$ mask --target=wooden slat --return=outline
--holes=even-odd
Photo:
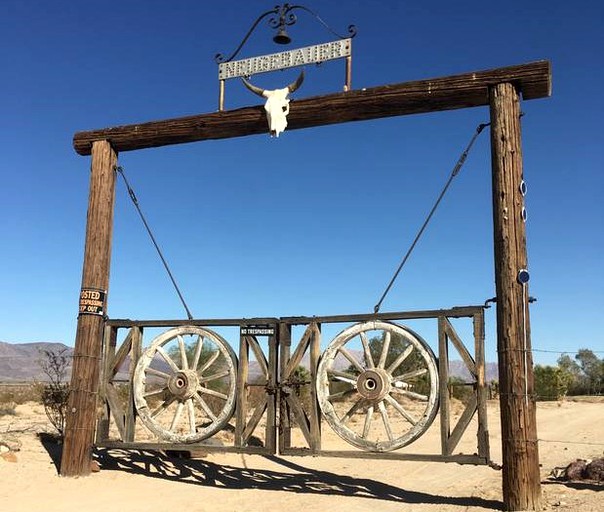
[[[310,447],[311,451],[315,452],[321,450],[321,414],[319,406],[317,392],[315,384],[317,381],[317,372],[321,350],[321,328],[319,324],[313,322],[313,335],[310,342],[310,372],[311,376],[310,395],[310,407],[309,416],[311,440]]]
[[[246,341],[253,352],[264,377],[268,379],[269,372],[266,358],[264,354],[255,337],[251,336],[246,336]]]
[[[248,443],[249,439],[253,433],[267,408],[267,399],[266,394],[260,403],[255,408],[243,431],[242,437],[240,445],[245,447]]]
[[[471,394],[468,403],[453,430],[447,442],[447,446],[446,455],[451,455],[469,424],[473,416],[477,409],[477,405],[476,394]]]
[[[282,376],[285,380],[289,379],[289,378],[300,363],[308,347],[313,331],[314,324],[310,324],[306,329],[295,350],[287,364]]]
[[[282,454],[286,455],[307,456],[323,456],[341,458],[360,459],[383,460],[415,461],[422,462],[444,462],[461,464],[482,465],[487,465],[489,460],[473,455],[452,455],[448,456],[440,455],[393,452],[373,452],[365,451],[324,450],[314,453],[308,449],[302,448],[289,448]]]
[[[278,393],[271,391],[269,394],[269,390],[276,390],[278,386],[278,382],[279,364],[278,360],[279,348],[279,340],[278,336],[270,336],[268,341],[269,347],[268,369],[269,369],[268,379],[267,400],[267,413],[265,435],[265,447],[273,454],[277,452],[277,407]]]
[[[106,441],[97,445],[100,448],[141,451],[142,450],[165,451],[198,451],[210,453],[232,453],[255,454],[261,454],[266,455],[268,452],[267,448],[254,446],[243,447],[233,446],[221,446],[199,443],[186,444],[180,443],[151,443],[145,442],[127,443],[116,441]]]
[[[299,427],[309,447],[313,446],[312,437],[310,431],[310,425],[306,414],[298,398],[294,393],[285,397],[285,399],[291,410],[293,412],[296,423]]]
[[[124,412],[118,398],[117,392],[112,383],[107,383],[106,388],[106,399],[109,405],[111,411],[111,415],[115,423],[119,433],[121,439],[124,440],[125,434]]]
[[[484,311],[481,311],[474,316],[473,323],[475,346],[475,354],[477,373],[476,391],[478,414],[478,430],[477,435],[478,455],[482,457],[490,458],[490,450],[488,432],[487,401],[487,388],[485,376],[485,356],[484,341],[485,337],[484,324]]]
[[[447,335],[459,353],[471,374],[476,380],[476,366],[475,362],[473,358],[459,337],[448,319],[444,317],[444,327]]]
[[[135,434],[136,413],[136,409],[134,401],[134,372],[142,351],[142,329],[139,327],[134,327],[131,331],[131,356],[129,372],[129,379],[128,402],[126,410],[124,438],[122,439],[126,442],[133,442]]]
[[[240,447],[244,445],[243,440],[243,435],[247,418],[247,397],[248,391],[247,386],[247,382],[249,367],[249,347],[246,336],[240,336],[239,359],[239,366],[237,374],[236,401],[236,410],[235,415],[236,419],[235,428],[235,445]]]
[[[129,353],[132,345],[132,338],[134,326],[132,327],[128,333],[122,344],[111,360],[110,367],[111,372],[109,373],[108,380],[110,380],[118,373],[119,369],[125,360]]]
[[[94,442],[98,443],[108,438],[110,422],[110,410],[106,395],[106,383],[111,380],[110,376],[112,371],[111,363],[114,359],[117,339],[117,328],[106,325],[104,330],[102,367],[101,374],[101,382],[99,388],[99,403],[102,404],[102,414],[97,423],[96,437]]]
[[[546,97],[551,94],[551,70],[549,61],[540,61],[531,63],[501,68],[370,88],[292,101],[288,118],[288,131],[316,126],[412,114],[424,113],[489,105],[489,87],[502,83],[513,83],[521,92],[525,100]],[[74,148],[80,155],[89,155],[94,141],[107,140],[120,152],[183,143],[267,133],[267,125],[263,107],[259,105],[240,109],[96,130],[76,133],[74,137]]]
[[[447,448],[450,431],[450,403],[448,391],[448,377],[449,373],[448,368],[449,363],[448,352],[448,341],[446,331],[445,322],[446,318],[441,315],[438,319],[439,355],[438,359],[439,371],[440,425],[441,437],[441,451],[442,455],[447,455]]]
[[[108,319],[106,324],[114,327],[127,328],[134,326],[147,327],[176,327],[185,325],[210,326],[237,326],[255,324],[270,324],[282,322],[292,325],[306,325],[314,322],[319,323],[354,323],[372,320],[403,320],[437,318],[441,316],[456,318],[472,317],[485,307],[481,305],[447,308],[445,309],[389,312],[383,313],[368,313],[343,315],[303,316],[256,318],[232,318],[210,319],[174,319],[152,320]]]
[[[279,453],[282,453],[291,446],[291,436],[290,413],[289,408],[281,390],[280,389],[277,396],[279,409],[279,434],[278,441]],[[291,325],[282,322],[279,324],[280,370],[279,381],[283,383],[286,379],[284,378],[286,365],[290,358],[291,348]]]

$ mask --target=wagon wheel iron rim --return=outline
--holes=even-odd
[[[318,368],[316,386],[319,405],[323,416],[337,434],[351,445],[364,450],[377,452],[392,451],[411,443],[422,435],[431,425],[438,410],[438,375],[436,359],[431,349],[424,340],[411,330],[395,323],[380,321],[371,321],[353,325],[339,333],[331,342],[321,357]],[[381,341],[376,350],[372,348],[374,337]]]
[[[193,443],[207,439],[226,426],[234,413],[237,363],[236,355],[226,340],[211,330],[194,326],[181,326],[167,331],[154,338],[137,363],[133,381],[135,407],[142,422],[149,430],[163,440],[175,443]]]

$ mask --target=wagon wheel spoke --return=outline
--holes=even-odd
[[[408,372],[396,377],[395,382],[402,381],[406,381],[414,378],[420,376],[424,375],[429,372],[427,368],[421,368],[416,370]]]
[[[177,337],[180,356],[181,362],[181,367],[184,371],[189,369],[188,360],[186,352],[184,340],[182,336],[178,335]]]
[[[362,406],[364,402],[364,398],[359,398],[353,405],[344,415],[340,420],[340,422],[344,425],[348,422],[354,413]]]
[[[371,405],[368,408],[364,424],[362,437],[367,438],[369,434],[373,416],[374,411],[374,407],[375,406]]]
[[[361,331],[360,336],[363,347],[366,364],[367,364],[368,368],[374,368],[375,364],[373,360],[373,357],[371,353],[368,340],[366,335],[363,331],[362,333]]]
[[[151,413],[151,418],[156,418],[168,408],[176,399],[174,396],[170,396],[170,397],[163,401],[163,402],[156,410]]]
[[[413,345],[410,344],[396,359],[388,368],[387,371],[388,373],[393,374],[396,369],[401,365],[404,360],[408,358],[408,356],[412,353],[414,349]]]
[[[174,361],[163,348],[164,347],[159,346],[156,350],[162,356],[165,361],[170,367],[174,372],[179,372],[180,368],[178,367]]]
[[[352,387],[347,390],[331,394],[327,396],[327,400],[332,401],[335,399],[339,399],[344,398],[354,393],[356,393],[356,388]]]
[[[378,402],[378,409],[382,418],[387,435],[390,441],[394,440],[394,437],[390,423],[387,411],[383,401]]]
[[[199,383],[206,383],[215,380],[219,379],[228,375],[229,375],[229,370],[225,370],[199,379]]]
[[[384,399],[391,405],[410,423],[414,426],[417,424],[417,420],[410,415],[394,398],[388,395]]]
[[[357,378],[351,374],[333,369],[328,369],[328,375],[332,376],[334,380],[351,384],[356,385]]]
[[[182,414],[182,412],[184,408],[184,403],[182,402],[178,402],[175,413],[172,420],[169,430],[171,431],[175,431],[178,423]]]
[[[194,370],[196,370],[199,363],[200,358],[202,351],[204,337],[198,334],[197,338],[197,342],[196,344],[195,351],[191,367]]]
[[[353,355],[345,348],[340,346],[339,351],[340,353],[361,372],[363,372],[365,369],[354,355]]]
[[[205,371],[217,360],[220,355],[220,351],[216,350],[212,355],[205,363],[202,367],[202,368],[197,371],[197,373],[201,375]]]
[[[196,392],[193,396],[193,397],[199,404],[206,414],[212,421],[216,421],[217,418],[210,408],[200,395]]]
[[[429,396],[406,390],[394,388],[391,391],[398,394],[413,398],[420,401],[424,401],[425,402],[429,400]]]
[[[378,368],[384,368],[390,345],[391,339],[391,335],[390,331],[386,331],[385,334],[383,345],[378,364]]]
[[[198,390],[198,392],[223,399],[223,400],[227,400],[228,396],[225,394],[208,388],[200,387]]]
[[[145,398],[151,396],[164,393],[168,388],[166,387],[168,386],[164,386],[153,390],[150,390],[144,393],[143,395]]]
[[[194,399],[190,398],[186,401],[189,421],[189,432],[193,435],[196,431],[196,423],[195,410],[193,400]]]
[[[155,376],[162,377],[168,380],[171,376],[168,374],[159,370],[155,369],[151,367],[144,368],[146,373],[149,373]]]

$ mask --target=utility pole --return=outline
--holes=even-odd
[[[115,166],[117,162],[117,155],[107,140],[93,142],[89,199],[80,304],[80,313],[78,317],[70,392],[66,421],[65,437],[60,472],[62,476],[84,476],[91,473],[92,451],[96,420],[97,399],[102,349],[102,342],[110,267],[115,191]]]
[[[523,179],[519,94],[513,83],[500,83],[489,88],[490,100],[494,242],[497,320],[497,338],[499,373],[503,467],[503,495],[505,511],[540,510],[541,498],[534,390],[534,380],[532,363],[528,303],[528,281],[524,201],[525,185]]]

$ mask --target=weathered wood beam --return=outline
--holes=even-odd
[[[521,510],[541,510],[541,493],[533,367],[530,330],[528,277],[520,272],[528,268],[527,261],[526,232],[523,213],[524,201],[520,191],[523,179],[519,92],[512,83],[501,83],[492,87],[490,93],[493,216],[497,323],[497,337],[503,469],[502,474],[504,509],[512,511]]]
[[[451,76],[376,87],[292,101],[288,121],[288,130],[348,122],[489,105],[489,88],[500,83],[513,83],[525,100],[546,97],[551,94],[551,67],[549,61],[539,61],[531,63]],[[115,150],[119,152],[191,142],[244,136],[269,132],[263,108],[259,106],[239,109],[76,133],[74,137],[74,148],[80,155],[90,155],[93,141],[104,140],[110,141]]]
[[[103,314],[89,314],[81,313],[78,317],[69,400],[66,412],[66,424],[60,472],[62,476],[87,476],[91,471],[92,451],[97,413],[97,395],[99,388],[100,363],[102,352],[102,343],[105,320]],[[115,166],[117,162],[117,154],[108,141],[95,141],[93,146],[91,167],[88,210],[82,279],[82,291],[93,290],[108,290],[109,284],[115,191]],[[111,409],[115,412],[115,404],[111,404],[111,386],[106,386],[107,396],[111,405]],[[104,314],[107,308],[105,303],[101,308]]]

